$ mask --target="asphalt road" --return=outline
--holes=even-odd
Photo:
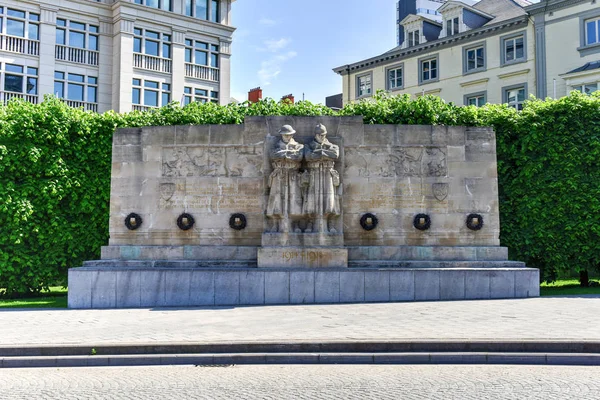
[[[273,365],[269,366],[178,367],[76,368],[54,369],[0,369],[0,399],[144,399],[335,399],[492,399],[496,400],[513,399],[576,399],[580,400],[600,398],[600,367],[495,366],[402,366],[384,365],[366,366],[354,365],[304,366]]]

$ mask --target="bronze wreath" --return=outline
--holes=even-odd
[[[135,230],[139,228],[142,225],[143,221],[140,215],[135,213],[129,213],[125,218],[125,226],[130,230]]]
[[[413,222],[413,226],[417,229],[423,231],[428,230],[431,226],[431,218],[426,214],[420,213],[415,216]],[[421,223],[420,219],[424,219],[424,223]]]
[[[378,223],[378,219],[374,214],[370,213],[366,213],[361,217],[360,222],[361,227],[365,230],[368,231],[374,230],[377,227]],[[369,224],[368,221],[370,218],[371,222]]]
[[[240,231],[246,228],[247,226],[247,220],[244,214],[239,213],[235,213],[230,216],[229,223],[230,228],[236,230]]]
[[[182,230],[186,231],[190,229],[194,226],[195,222],[195,220],[192,215],[191,215],[187,213],[182,213],[177,219],[177,226]]]
[[[483,217],[479,214],[478,214],[473,213],[468,215],[466,221],[466,225],[470,230],[477,231],[483,228],[484,222]],[[477,223],[473,223],[475,219],[477,219]]]

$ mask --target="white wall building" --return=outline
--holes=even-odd
[[[5,102],[17,96],[33,103],[41,102],[45,94],[56,94],[73,107],[82,106],[89,110],[103,112],[111,109],[120,112],[149,109],[161,106],[171,101],[211,101],[227,104],[230,98],[230,69],[231,39],[234,29],[231,24],[231,0],[0,0],[0,100]]]
[[[591,93],[597,90],[600,83],[600,4],[594,0],[546,0],[526,8],[533,20],[535,25],[537,94],[539,98],[564,96],[573,90]]]
[[[534,29],[524,8],[529,3],[522,0],[482,0],[473,6],[461,1],[448,0],[438,10],[442,16],[442,23],[424,16],[412,14],[401,20],[405,39],[401,45],[381,55],[334,69],[343,79],[344,104],[368,97],[380,89],[396,94],[408,94],[415,96],[434,94],[457,104],[509,103],[518,109],[529,95],[535,93]]]

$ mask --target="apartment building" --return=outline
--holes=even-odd
[[[401,21],[406,38],[401,45],[381,55],[333,69],[343,77],[344,104],[368,97],[380,89],[397,94],[409,93],[414,96],[433,94],[456,104],[508,103],[519,109],[530,93],[535,93],[535,65],[534,28],[524,7],[532,4],[524,0],[482,0],[471,6],[463,2],[450,0],[437,9],[443,18],[440,22],[421,15],[410,14]]]
[[[574,89],[585,93],[591,93],[597,90],[600,83],[600,4],[594,0],[548,0],[526,7],[534,22],[535,30],[536,51],[535,55],[537,84],[536,96],[543,99],[548,96],[558,98],[566,95]]]
[[[174,100],[186,103],[194,101],[228,103],[230,98],[230,61],[232,36],[234,29],[231,25],[231,7],[233,0],[0,0],[0,101],[4,102],[16,97],[35,103],[41,102],[45,94],[55,94],[72,106],[98,112],[113,110],[120,112],[147,110],[164,105]]]

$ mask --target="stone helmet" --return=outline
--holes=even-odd
[[[322,124],[318,124],[315,128],[315,129],[314,133],[317,135],[326,135],[327,133],[327,131],[326,127]]]
[[[281,127],[278,133],[281,135],[292,135],[297,132],[289,125],[285,125]]]

